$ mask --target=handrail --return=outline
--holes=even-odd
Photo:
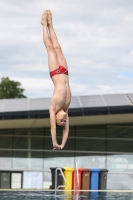
[[[74,176],[74,199],[77,200],[78,198],[78,188],[80,184],[79,179],[78,165],[75,161],[75,165]]]
[[[76,188],[77,189],[78,188],[80,183],[79,184],[79,179],[78,166],[76,162],[76,166],[77,176],[78,184]]]
[[[67,183],[66,179],[65,178],[64,174],[61,168],[56,168],[55,173],[55,194],[56,196],[56,192],[59,188],[63,188],[66,187]],[[59,170],[64,180],[65,184],[66,185],[59,185],[57,188],[57,171]]]

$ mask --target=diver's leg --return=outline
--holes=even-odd
[[[48,56],[48,60],[49,70],[52,71],[58,68],[59,67],[59,63],[58,61],[56,52],[49,36],[47,24],[47,11],[44,11],[42,15],[42,20],[41,22],[43,26],[43,39],[45,46],[47,50]]]
[[[58,58],[59,65],[64,66],[67,70],[68,66],[67,68],[67,63],[65,58],[62,52],[62,50],[57,38],[56,33],[55,33],[52,21],[52,15],[50,11],[50,10],[47,11],[48,15],[48,25],[50,37],[52,43],[57,55],[57,60]]]

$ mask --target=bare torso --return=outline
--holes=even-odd
[[[55,110],[55,114],[56,113],[62,109],[65,111],[67,111],[68,108],[71,100],[71,93],[69,85],[69,79],[68,75],[62,74],[58,74],[60,75],[56,75],[52,77],[52,81],[53,81],[55,88],[54,86],[54,91],[53,96],[51,100],[51,105],[54,106]]]

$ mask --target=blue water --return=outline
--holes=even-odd
[[[90,193],[87,195],[83,195],[67,196],[61,193],[56,196],[51,192],[21,192],[11,191],[13,192],[5,191],[6,192],[0,191],[0,200],[133,200],[133,193],[114,193],[110,192],[106,193],[104,192],[98,193],[92,192],[94,193]]]

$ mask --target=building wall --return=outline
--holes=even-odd
[[[71,126],[68,140],[65,147],[63,151],[52,151],[52,145],[50,133],[50,128],[26,129],[8,129],[0,130],[0,171],[43,171],[44,175],[44,183],[43,187],[48,188],[51,183],[51,178],[50,167],[74,167],[77,161],[78,167],[85,168],[91,168],[96,167],[109,170],[108,178],[107,183],[107,189],[133,189],[133,124],[117,124],[113,125],[106,125],[84,126]],[[62,129],[57,127],[57,135],[58,143],[61,143],[62,133]]]

